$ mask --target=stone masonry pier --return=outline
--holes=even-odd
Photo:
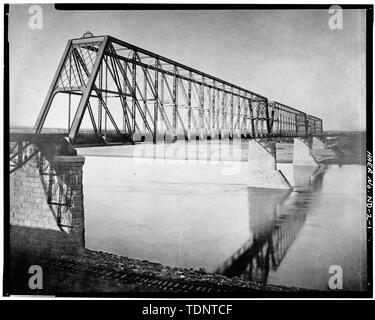
[[[46,256],[51,257],[66,254],[74,255],[83,252],[85,246],[84,235],[84,211],[83,200],[82,169],[84,162],[84,156],[56,156],[49,160],[39,152],[36,156],[10,176],[10,237],[11,251],[12,255],[25,254],[37,257]]]

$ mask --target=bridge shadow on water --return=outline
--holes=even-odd
[[[258,282],[267,284],[270,272],[278,269],[290,248],[298,236],[300,231],[304,225],[310,208],[314,200],[314,194],[310,191],[319,191],[322,187],[324,174],[326,169],[324,166],[319,168],[307,167],[293,167],[294,187],[293,191],[274,190],[270,189],[248,188],[249,218],[249,227],[251,235],[247,241],[215,271],[229,277],[238,277],[244,280]]]

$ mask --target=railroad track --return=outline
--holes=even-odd
[[[109,280],[118,281],[125,284],[137,284],[150,289],[166,292],[181,292],[214,293],[223,293],[253,291],[250,289],[225,285],[215,284],[204,282],[180,279],[167,279],[152,275],[141,274],[130,271],[126,271],[108,270],[108,268],[101,266],[86,266],[80,262],[60,260],[51,260],[44,265],[45,270],[54,270],[83,273],[93,277]]]

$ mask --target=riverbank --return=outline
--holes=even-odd
[[[62,256],[57,259],[48,261],[44,266],[44,293],[57,295],[76,294],[89,295],[95,293],[123,293],[130,296],[135,293],[143,295],[152,292],[165,293],[170,295],[179,294],[195,294],[213,296],[224,294],[246,296],[259,295],[263,293],[269,294],[282,292],[291,293],[301,293],[309,291],[300,288],[270,285],[264,285],[259,283],[244,281],[236,277],[230,278],[217,274],[208,273],[203,269],[197,269],[178,268],[141,260],[86,249],[84,254],[75,257],[71,256]]]
[[[331,147],[337,156],[338,157],[330,159],[326,159],[321,163],[326,164],[341,164],[339,165],[355,164],[366,165],[366,132],[349,132],[345,133],[343,132],[338,134],[332,133],[336,139],[336,143]]]

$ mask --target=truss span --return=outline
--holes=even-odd
[[[322,120],[279,102],[271,102],[264,96],[128,43],[109,36],[94,36],[90,35],[82,38],[69,40],[35,125],[35,133],[43,133],[44,125],[56,97],[63,94],[68,97],[66,104],[58,106],[69,114],[65,130],[71,143],[76,144],[86,143],[133,142],[138,139],[163,140],[238,137],[247,138],[258,137],[291,137],[313,135],[321,135],[323,131]],[[86,119],[91,127],[84,130],[82,124]]]

